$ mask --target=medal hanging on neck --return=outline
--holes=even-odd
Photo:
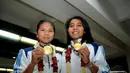
[[[41,49],[44,51],[45,55],[49,55],[52,54],[52,62],[53,62],[51,66],[53,67],[53,73],[57,73],[58,70],[57,61],[56,55],[55,48],[54,48],[50,46],[43,46],[45,47]],[[44,67],[43,60],[41,60],[40,62],[39,60],[38,67],[39,73],[43,73],[44,69]],[[36,45],[34,45],[35,48],[40,45],[39,44],[38,42]]]
[[[48,55],[52,54],[52,62],[53,62],[51,66],[53,67],[53,73],[57,73],[58,72],[58,68],[56,55],[55,48],[51,49],[53,48],[50,46],[45,46],[43,49],[45,54]]]
[[[71,73],[71,71],[70,67],[72,67],[70,65],[71,61],[70,63],[71,59],[71,55],[72,51],[71,53],[72,49],[71,48],[73,47],[69,48],[67,48],[66,53],[65,51],[66,55],[66,65],[67,73]],[[86,63],[83,62],[82,57],[81,60],[81,67],[80,72],[82,73],[86,73],[85,67],[86,69]],[[81,46],[81,43],[76,43],[75,45],[74,43],[74,48],[76,51],[81,50],[79,49],[83,46],[86,46],[86,43],[83,43]]]
[[[52,47],[50,46],[45,46],[42,50],[44,51],[45,55],[49,55],[52,54]]]
[[[84,42],[81,46],[81,43],[76,43],[75,45],[74,43],[74,48],[76,51],[80,50],[81,47],[86,45],[85,44]],[[81,57],[81,73],[86,73],[85,68],[85,64],[82,59]]]
[[[52,49],[51,46],[44,46],[44,48],[42,48],[42,49],[45,54],[46,55],[50,55],[52,53]],[[43,59],[42,61],[41,59],[38,63],[38,67],[39,73],[43,73],[44,69]]]
[[[74,48],[77,52],[80,48],[81,46],[81,43],[77,43],[75,45],[74,43]]]

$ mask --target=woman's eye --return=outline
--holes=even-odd
[[[68,26],[71,27],[73,27],[73,25]]]
[[[49,32],[55,32],[53,30],[49,30]]]
[[[80,24],[79,22],[78,26],[82,26],[81,22]]]
[[[53,30],[48,31],[51,32],[53,32]]]
[[[45,31],[43,28],[41,31]]]
[[[68,27],[73,27],[71,25]]]
[[[81,26],[83,25],[79,25],[77,26]]]

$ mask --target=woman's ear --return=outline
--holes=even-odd
[[[38,38],[38,33],[36,33],[36,38]]]

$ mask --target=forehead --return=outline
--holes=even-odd
[[[82,23],[80,19],[72,19],[70,23],[78,22]]]
[[[49,26],[49,28],[53,28],[52,24],[48,22],[45,22],[41,24],[40,27],[44,27],[48,28]]]

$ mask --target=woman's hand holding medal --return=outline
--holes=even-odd
[[[31,63],[35,65],[36,64],[41,60],[43,59],[43,55],[48,55],[52,53],[52,48],[50,46],[46,46],[43,48],[42,48],[38,46],[38,47],[35,48],[32,52],[32,62]]]
[[[86,64],[90,62],[89,55],[90,55],[90,51],[88,49],[86,45],[86,43],[84,43],[81,45],[80,43],[76,43],[74,46],[75,50],[77,50],[81,55],[81,57],[84,63],[86,63]]]
[[[32,52],[32,62],[31,63],[35,65],[36,64],[41,60],[42,60],[44,53],[45,52],[41,49],[42,48],[38,46],[38,47],[35,48]]]

